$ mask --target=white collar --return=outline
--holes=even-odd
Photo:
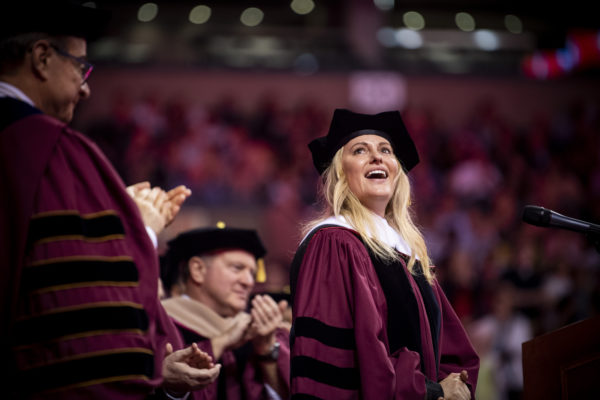
[[[412,252],[409,245],[404,239],[394,228],[390,226],[386,219],[373,213],[376,232],[375,236],[368,232],[369,236],[374,236],[379,240],[403,254],[410,256]],[[332,216],[318,223],[313,229],[325,225],[336,225],[357,231],[346,219],[345,217],[339,215],[337,216]],[[415,258],[419,259],[418,256]]]
[[[35,107],[35,105],[33,102],[25,93],[15,86],[5,82],[0,81],[0,97],[8,97],[16,99],[27,103]]]

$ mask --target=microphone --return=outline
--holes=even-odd
[[[523,221],[536,226],[558,228],[586,234],[600,235],[600,225],[593,224],[588,222],[565,216],[554,211],[537,206],[529,205],[525,205],[523,213]]]

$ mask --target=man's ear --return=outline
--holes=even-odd
[[[56,53],[52,51],[50,44],[47,40],[38,40],[33,44],[31,52],[30,66],[34,74],[38,77],[45,81],[45,80],[49,79],[49,68],[52,57],[56,57]]]
[[[204,283],[207,270],[207,265],[205,261],[201,258],[197,256],[192,256],[188,261],[189,276],[192,281],[196,284],[201,285]]]

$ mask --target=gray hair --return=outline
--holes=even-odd
[[[0,74],[8,74],[14,71],[22,62],[27,52],[30,51],[34,43],[40,40],[46,39],[51,41],[61,47],[65,47],[66,43],[65,36],[53,36],[49,34],[41,32],[30,32],[15,35],[0,39]]]

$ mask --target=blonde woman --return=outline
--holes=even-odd
[[[470,399],[475,391],[479,360],[461,324],[434,276],[423,237],[412,221],[410,213],[410,185],[407,174],[419,161],[418,154],[398,112],[386,112],[374,115],[360,114],[338,108],[334,113],[328,134],[309,143],[315,166],[322,177],[322,193],[325,205],[322,216],[308,226],[292,264],[291,276],[293,321],[291,336],[291,390],[293,399]]]

